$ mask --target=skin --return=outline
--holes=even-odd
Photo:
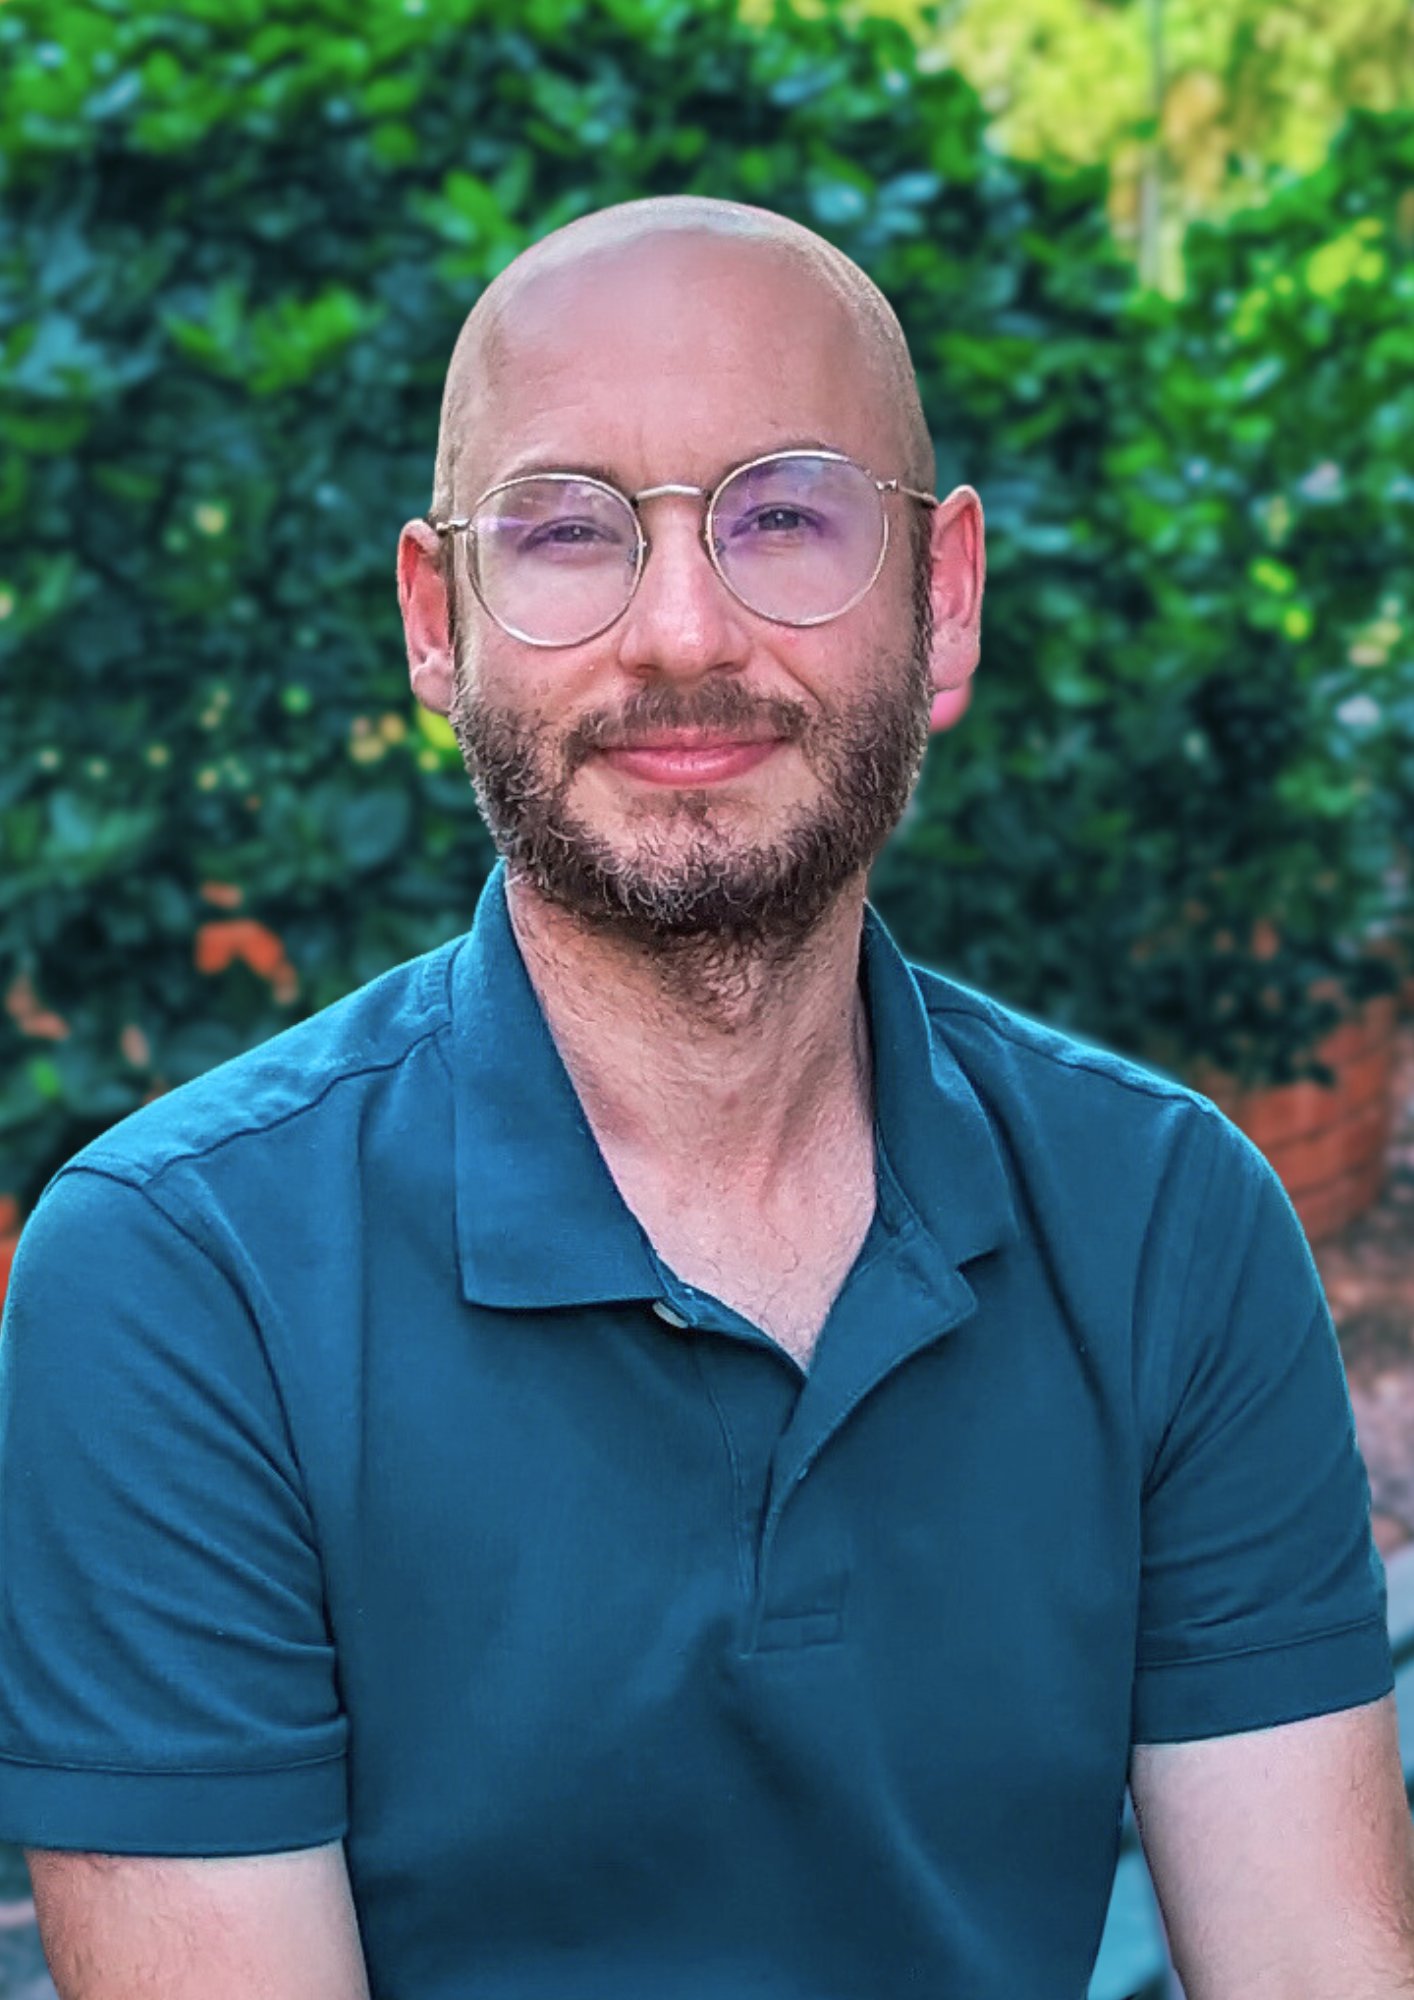
[[[788,629],[747,612],[716,577],[698,538],[701,502],[671,494],[644,503],[652,553],[629,611],[602,635],[570,649],[536,649],[504,633],[473,598],[459,550],[448,587],[439,540],[425,522],[408,522],[399,541],[399,582],[413,691],[429,710],[451,717],[508,870],[508,907],[528,972],[598,1139],[617,1160],[724,1213],[783,1209],[830,1164],[832,1144],[872,1146],[872,1075],[857,972],[867,871],[913,789],[935,701],[948,720],[978,663],[984,553],[981,505],[971,488],[959,487],[925,517],[927,572],[914,571],[909,500],[890,498],[890,547],[878,582],[856,607],[827,625]],[[888,393],[898,362],[855,299],[783,229],[713,227],[712,203],[607,211],[504,272],[459,342],[444,408],[438,500],[461,507],[527,463],[608,467],[626,492],[673,480],[711,487],[732,464],[810,437],[832,445],[884,476],[916,483],[917,434]],[[762,765],[709,789],[655,787],[610,766],[599,746],[646,724],[727,725],[784,739]],[[618,905],[552,878],[556,843],[613,877]],[[514,851],[527,797],[555,823],[540,863]],[[891,745],[892,784],[870,784],[867,770],[881,743]],[[782,861],[802,840],[811,865],[783,880]],[[487,807],[500,776],[499,825]]]
[[[26,1849],[44,1953],[60,2000],[369,2000],[366,1970],[342,1841],[314,1848],[254,1855],[189,1858]]]

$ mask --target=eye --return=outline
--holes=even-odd
[[[523,552],[537,552],[543,549],[557,549],[575,551],[617,544],[621,538],[605,530],[601,525],[587,520],[566,518],[538,526],[525,537],[520,545]]]
[[[540,526],[526,538],[527,546],[534,546],[547,542],[569,544],[591,538],[597,531],[586,521],[562,520]]]
[[[734,529],[734,534],[767,533],[792,533],[817,529],[820,525],[819,518],[802,508],[784,503],[777,503],[759,508],[739,521]]]

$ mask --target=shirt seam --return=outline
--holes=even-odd
[[[1377,1611],[1322,1631],[1277,1641],[1231,1648],[1218,1652],[1171,1659],[1136,1660],[1136,1673],[1200,1666],[1268,1653],[1285,1652],[1372,1628],[1377,1628],[1387,1633],[1387,1620]]]
[[[318,1108],[340,1084],[352,1084],[364,1076],[380,1076],[389,1070],[397,1070],[426,1042],[435,1042],[452,1027],[452,975],[467,938],[463,936],[435,949],[446,953],[440,996],[435,997],[441,1016],[417,1034],[385,1062],[360,1062],[356,1068],[345,1068],[325,1081],[316,1092],[287,1112],[224,1132],[203,1146],[190,1146],[166,1155],[153,1167],[119,1154],[105,1161],[100,1151],[94,1160],[68,1160],[53,1177],[58,1180],[79,1166],[89,1166],[135,1188],[148,1186],[175,1168],[196,1160],[207,1160],[240,1138],[250,1138],[259,1132],[274,1132]],[[116,1171],[124,1167],[136,1180]]]
[[[149,1166],[118,1153],[105,1158],[100,1150],[90,1159],[79,1159],[66,1163],[53,1178],[56,1182],[71,1171],[94,1171],[123,1182],[139,1192],[147,1192],[174,1169],[210,1159],[228,1145],[245,1138],[276,1132],[286,1124],[319,1108],[338,1086],[400,1068],[423,1044],[444,1034],[449,1024],[444,1021],[420,1033],[393,1058],[340,1072],[302,1103],[263,1122],[250,1123],[224,1133],[205,1146],[195,1146],[166,1155],[160,1162]]]
[[[259,1777],[346,1761],[347,1751],[340,1749],[305,1758],[268,1765],[213,1766],[189,1764],[171,1768],[44,1760],[0,1750],[0,1763],[19,1768],[87,1775],[110,1775],[159,1778],[199,1776],[238,1776]]]
[[[1046,1049],[1017,1032],[1003,1018],[983,1008],[923,994],[927,1015],[953,1014],[980,1022],[1010,1045],[1057,1066],[1098,1075],[1124,1088],[1161,1101],[1187,1101],[1204,1111],[1206,1101],[1201,1093],[1179,1080],[1151,1082],[1140,1076],[1131,1077],[1119,1074],[1108,1066],[1104,1054],[1078,1047],[1062,1050]],[[1048,1033],[1064,1037],[1065,1030],[1038,1024]],[[1125,1062],[1135,1061],[1114,1050],[1113,1060]]]

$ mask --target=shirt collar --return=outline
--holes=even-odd
[[[471,929],[454,956],[451,997],[457,1239],[463,1296],[490,1307],[539,1309],[659,1296],[663,1279],[647,1237],[615,1186],[554,1041],[515,939],[507,905],[504,862],[498,861],[482,890]],[[873,1056],[877,1140],[901,1194],[945,1268],[950,1270],[1020,1234],[1000,1149],[977,1094],[928,1012],[917,979],[872,905],[865,903],[862,966]]]

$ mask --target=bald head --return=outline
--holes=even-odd
[[[690,259],[694,243],[720,268],[723,257],[769,276],[775,270],[797,313],[813,294],[816,313],[836,325],[836,341],[849,347],[849,373],[859,421],[881,444],[865,454],[876,470],[924,490],[933,488],[934,454],[903,332],[889,302],[865,273],[839,250],[803,226],[764,209],[694,195],[635,200],[598,211],[549,234],[517,258],[485,289],[459,333],[444,389],[434,482],[433,513],[443,519],[476,498],[463,475],[498,382],[512,369],[549,296],[559,317],[572,316],[577,299],[603,306],[619,295],[627,273]]]

